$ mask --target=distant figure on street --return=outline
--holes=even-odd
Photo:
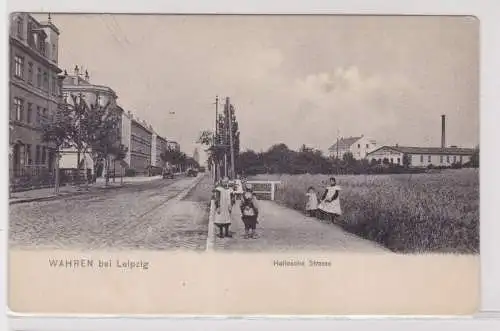
[[[251,184],[247,183],[243,194],[241,200],[240,208],[242,215],[242,220],[244,224],[245,228],[245,232],[244,239],[255,238],[256,225],[258,222],[257,220],[259,211],[256,197],[253,192]]]
[[[321,199],[318,209],[326,216],[327,220],[334,222],[335,218],[342,214],[339,195],[340,187],[336,185],[336,180],[334,177],[330,177],[330,182],[325,191]]]
[[[313,186],[309,187],[306,193],[306,203],[305,210],[307,215],[311,217],[315,217],[317,216],[318,208],[318,198],[316,190],[312,187]]]
[[[232,190],[229,186],[229,179],[226,177],[224,177],[220,184],[216,188],[216,194],[215,201],[216,213],[214,223],[219,229],[219,238],[232,237],[229,231],[229,227],[231,224],[231,219],[232,203],[231,199],[232,194]]]

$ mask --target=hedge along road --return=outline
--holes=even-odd
[[[10,216],[9,239],[11,247],[33,247],[95,249],[103,248],[130,249],[170,249],[183,248],[205,250],[207,224],[203,220],[202,210],[180,203],[180,199],[203,178],[202,174],[198,178],[182,177],[171,180],[159,180],[85,194],[58,200],[25,203],[10,206],[9,214]]]

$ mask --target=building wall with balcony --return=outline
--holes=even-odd
[[[27,13],[15,13],[10,16],[9,55],[10,64],[9,77],[9,126],[10,156],[10,175],[11,179],[16,177],[43,172],[51,172],[55,164],[55,155],[53,145],[42,140],[42,126],[44,122],[49,121],[58,108],[62,106],[61,81],[59,75],[62,70],[58,67],[57,58],[59,31],[50,21],[40,22]]]

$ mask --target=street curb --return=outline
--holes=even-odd
[[[33,202],[44,201],[50,201],[57,200],[80,195],[85,194],[90,192],[90,190],[88,191],[79,191],[66,194],[54,195],[47,196],[34,198],[28,198],[11,201],[9,201],[9,205],[13,205],[16,204]],[[100,187],[95,190],[103,190],[113,188],[120,188],[125,186],[126,185],[122,185],[120,186],[116,186]]]
[[[206,251],[213,251],[215,242],[214,227],[215,207],[215,203],[214,199],[211,199],[210,202],[209,220],[208,227],[208,231],[206,245]]]

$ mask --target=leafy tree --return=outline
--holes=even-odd
[[[52,118],[46,121],[42,122],[42,141],[54,144],[55,156],[56,156],[55,165],[55,185],[54,189],[56,193],[59,191],[60,182],[59,163],[61,149],[64,145],[69,143],[69,133],[73,128],[73,124],[68,107],[59,107],[56,111]]]
[[[85,181],[88,185],[86,157],[81,163],[80,157],[88,153],[92,159],[95,166],[107,157],[115,145],[119,144],[118,128],[120,119],[117,111],[110,107],[110,102],[103,106],[97,103],[89,105],[85,100],[84,96],[81,94],[71,94],[71,102],[65,104],[52,125],[48,125],[46,131],[48,136],[51,136],[50,132],[54,132],[54,127],[59,129],[58,134],[65,136],[60,138],[65,145],[75,147],[77,151],[77,169],[80,170],[83,162]]]

